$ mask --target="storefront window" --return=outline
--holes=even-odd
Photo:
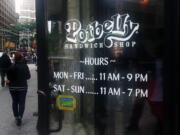
[[[145,135],[158,135],[163,134],[164,111],[163,92],[163,78],[162,74],[163,64],[163,59],[165,47],[164,33],[165,29],[164,22],[164,0],[67,0],[49,0],[47,5],[48,13],[48,45],[49,77],[50,75],[49,84],[51,92],[50,130],[55,131],[50,134],[54,135],[134,135],[138,134]]]

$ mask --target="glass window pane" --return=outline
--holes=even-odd
[[[163,79],[162,75],[164,50],[165,50],[165,39],[164,35],[165,30],[164,21],[164,0],[71,0],[67,1],[63,0],[49,0],[47,5],[48,13],[48,38],[49,68],[50,74],[51,100],[50,128],[55,131],[52,135],[69,135],[73,134],[78,135],[134,135],[138,134],[145,135],[152,135],[163,133],[164,112],[163,87]]]

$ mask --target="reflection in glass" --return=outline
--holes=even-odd
[[[53,132],[52,135],[59,135],[64,134],[69,135],[73,134],[78,135],[134,135],[138,134],[145,135],[158,135],[163,134],[162,130],[164,121],[163,98],[163,88],[162,84],[163,80],[162,74],[164,50],[163,43],[164,35],[164,30],[163,19],[164,15],[163,8],[164,4],[163,0],[158,1],[154,0],[86,0],[60,1],[60,3],[48,0],[48,15],[49,21],[48,25],[49,35],[48,33],[49,53],[50,87],[52,88],[51,95],[51,103],[50,126]],[[101,25],[107,20],[112,20],[111,17],[118,14],[123,15],[129,14],[129,21],[135,22],[139,23],[139,28],[127,42],[134,43],[133,47],[122,46],[120,41],[116,41],[119,45],[109,48],[105,47],[101,48],[91,47],[93,48],[73,48],[74,44],[67,40],[67,29],[65,24],[72,19],[80,20],[81,28],[88,31],[87,26],[91,28],[90,24],[96,21]],[[73,111],[59,110],[55,101],[59,95],[68,95],[73,96],[76,100],[77,106]],[[90,43],[94,44],[104,45],[104,37],[111,33],[106,32],[102,37]],[[91,58],[96,61],[89,65],[84,64],[83,61]],[[78,38],[82,38],[84,34],[82,30]],[[98,61],[104,62],[109,64],[101,64]],[[79,27],[75,24],[72,28]],[[84,44],[90,44],[87,40]],[[96,33],[100,32],[99,28]],[[69,48],[65,47],[69,44]],[[126,28],[128,27],[126,23]],[[107,60],[112,60],[111,62]]]

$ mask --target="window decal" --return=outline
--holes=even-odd
[[[129,46],[133,47],[137,43],[133,41],[130,42],[130,40],[135,33],[138,33],[139,27],[139,23],[135,23],[130,20],[130,16],[129,14],[125,14],[121,15],[120,14],[116,14],[111,17],[111,20],[107,20],[102,23],[104,24],[100,24],[97,20],[87,25],[86,29],[83,29],[82,26],[81,22],[75,19],[72,19],[66,22],[65,27],[66,33],[67,31],[66,39],[68,43],[64,44],[66,49],[81,48],[89,48],[93,48],[97,47],[98,44],[99,48],[124,47],[129,47]],[[95,42],[99,40],[103,40],[103,43],[97,43]],[[70,43],[74,44],[73,48]]]

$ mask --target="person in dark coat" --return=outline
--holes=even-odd
[[[9,88],[12,99],[12,106],[14,117],[15,117],[17,126],[21,126],[23,114],[24,114],[25,106],[25,101],[28,87],[27,80],[31,77],[29,69],[27,65],[24,61],[23,56],[19,54],[15,54],[15,64],[12,65],[9,69],[7,73],[7,81],[9,84]]]
[[[9,57],[6,53],[3,53],[3,54],[0,59],[0,66],[1,80],[1,86],[4,87],[5,85],[5,79],[8,68],[11,66],[11,61]]]

